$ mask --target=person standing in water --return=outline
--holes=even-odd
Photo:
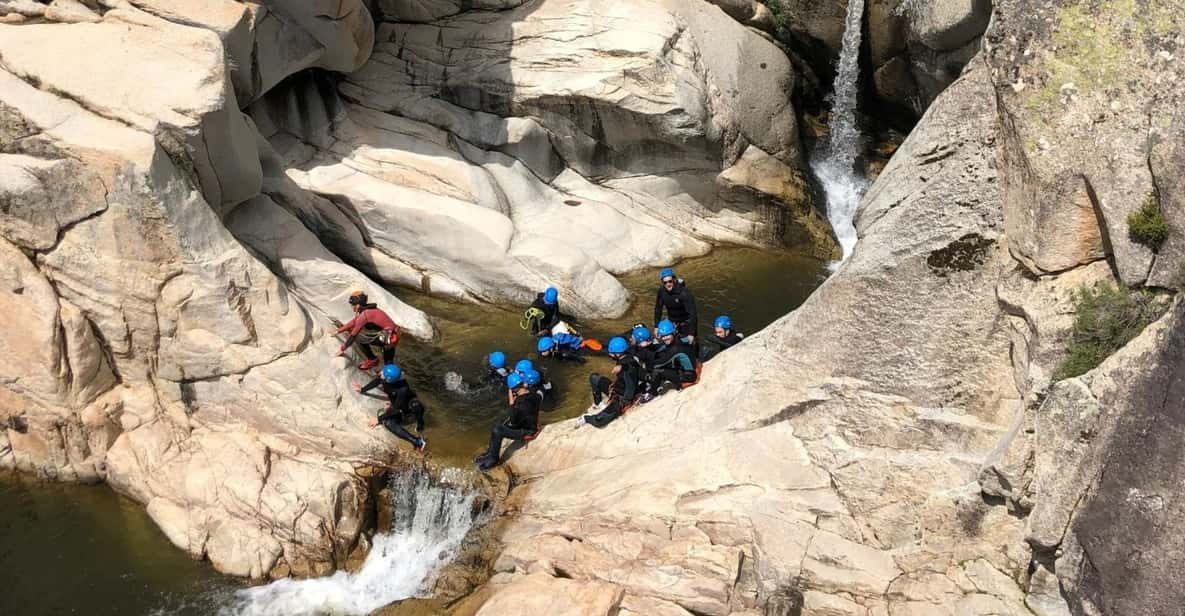
[[[359,392],[365,394],[372,389],[380,386],[388,399],[388,404],[384,412],[375,417],[370,418],[368,424],[372,429],[380,424],[397,437],[408,442],[419,452],[423,453],[426,448],[426,439],[422,436],[425,426],[424,414],[425,410],[415,393],[405,379],[401,370],[397,365],[390,363],[384,366],[380,377],[374,379],[366,385],[356,388]],[[402,424],[413,419],[416,423],[416,431],[419,436],[413,436],[404,428]]]
[[[531,334],[537,337],[550,335],[555,327],[561,323],[562,319],[558,302],[558,289],[549,286],[544,292],[538,294],[536,298],[526,312],[524,318]]]
[[[355,314],[354,318],[338,327],[336,334],[348,333],[348,338],[335,355],[342,356],[350,346],[357,343],[361,352],[367,359],[360,363],[358,369],[365,371],[369,370],[377,365],[378,359],[370,346],[380,346],[384,364],[389,364],[393,361],[396,347],[399,341],[400,329],[387,314],[368,301],[368,297],[363,291],[355,291],[349,298],[349,303]]]
[[[654,309],[654,323],[662,321],[664,309],[669,320],[674,323],[680,336],[686,338],[686,342],[691,345],[695,345],[698,328],[698,317],[695,299],[683,280],[677,278],[675,271],[671,268],[665,268],[660,273],[660,280],[661,284],[657,292]]]

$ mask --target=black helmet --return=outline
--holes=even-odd
[[[360,291],[354,291],[350,296],[348,300],[350,305],[358,305],[363,306],[368,303],[368,296],[364,292]]]

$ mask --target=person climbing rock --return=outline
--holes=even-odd
[[[614,378],[611,384],[609,377],[595,373],[589,377],[593,401],[586,414],[578,419],[576,426],[588,424],[598,427],[603,427],[622,415],[626,408],[632,404],[639,392],[642,369],[639,360],[629,352],[629,345],[623,337],[613,337],[606,346],[609,356],[616,362],[613,371]]]
[[[383,367],[381,376],[356,389],[364,394],[377,387],[381,387],[389,401],[384,413],[369,419],[368,426],[374,428],[380,424],[397,437],[408,442],[418,451],[422,453],[426,448],[426,440],[422,435],[425,428],[424,407],[404,377],[401,369],[393,363],[388,363]],[[417,436],[412,435],[401,425],[413,419],[416,423]]]
[[[586,351],[599,351],[604,348],[598,341],[591,339],[585,339],[579,336],[555,331],[551,336],[544,336],[539,338],[537,344],[537,350],[543,358],[554,356],[559,360],[575,361],[582,364],[587,360],[584,356]]]
[[[553,287],[548,287],[544,292],[537,294],[536,298],[524,314],[524,323],[531,334],[538,337],[550,335],[555,327],[563,321],[558,302],[558,290]]]
[[[672,268],[665,268],[660,273],[660,280],[661,284],[656,295],[654,311],[654,321],[658,323],[663,317],[664,308],[669,320],[675,324],[681,336],[686,337],[688,343],[694,345],[698,330],[698,316],[694,297],[682,279],[678,279],[675,272]]]
[[[659,343],[654,355],[652,367],[654,382],[658,384],[655,394],[660,395],[671,390],[680,388],[685,384],[695,382],[697,376],[693,359],[695,355],[691,347],[680,339],[675,324],[668,320],[659,321],[657,328]]]
[[[336,334],[348,333],[348,338],[335,355],[340,356],[355,342],[366,359],[358,365],[359,369],[365,371],[375,367],[379,361],[371,347],[376,346],[380,347],[384,364],[389,364],[393,361],[396,347],[399,341],[400,329],[387,314],[368,301],[367,295],[361,291],[355,291],[349,298],[349,302],[355,314],[354,318],[338,327]]]
[[[493,468],[501,463],[501,447],[504,439],[520,440],[535,433],[538,428],[538,417],[542,394],[531,390],[523,376],[515,372],[507,376],[506,383],[509,393],[510,410],[505,418],[493,427],[487,451],[474,460],[479,469],[484,471]]]
[[[716,318],[714,322],[714,331],[703,338],[700,354],[701,361],[706,361],[723,351],[739,343],[744,337],[743,333],[734,331],[731,318],[725,314]]]

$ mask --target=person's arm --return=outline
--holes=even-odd
[[[382,381],[380,377],[376,377],[359,389],[359,393],[365,394],[371,390],[379,386]]]
[[[343,324],[340,324],[338,328],[335,333],[335,335],[345,333],[351,330],[354,326],[358,318],[357,315],[349,321]]]
[[[656,327],[659,321],[661,320],[663,311],[663,305],[662,298],[663,290],[660,288],[656,294],[654,309],[653,327]]]

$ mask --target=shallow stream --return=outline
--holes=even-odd
[[[216,614],[243,582],[218,575],[207,563],[193,561],[169,543],[138,504],[118,496],[106,487],[51,484],[0,474],[0,581],[0,614],[17,616],[37,614],[124,615],[151,614]],[[512,362],[524,356],[538,362],[534,338],[519,327],[521,309],[470,305],[401,292],[400,296],[435,317],[441,334],[432,342],[403,341],[396,357],[428,410],[426,431],[430,455],[439,462],[469,467],[471,458],[484,448],[491,424],[506,411],[505,390],[469,391],[482,369],[482,357],[493,350],[504,350]],[[728,247],[675,266],[697,299],[701,336],[718,314],[729,314],[741,332],[752,333],[800,305],[827,275],[827,263],[787,252]],[[611,367],[609,359],[596,355],[583,365],[550,361],[542,364],[558,391],[556,409],[542,416],[544,424],[578,416],[590,403],[587,374]],[[581,334],[604,340],[639,321],[652,325],[658,267],[623,277],[622,282],[635,296],[629,311],[617,320],[580,323]],[[375,398],[375,411],[385,403]]]

